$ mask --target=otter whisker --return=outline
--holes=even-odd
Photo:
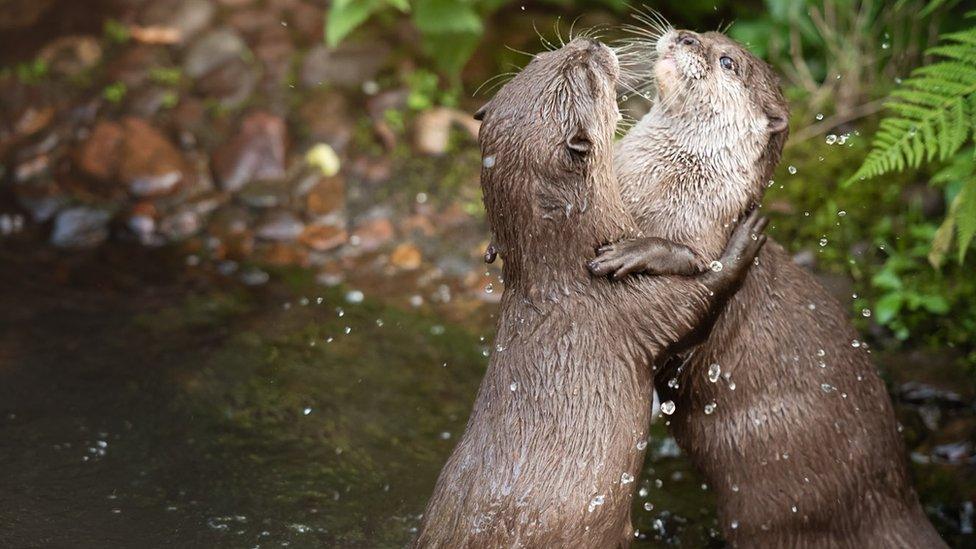
[[[576,24],[582,16],[582,13],[575,18],[573,20],[570,26],[569,33],[569,41],[572,41],[574,38],[573,32]]]
[[[522,50],[517,49],[507,45],[503,46],[509,50],[515,53],[517,53],[528,56],[529,58],[533,58],[537,55],[535,54],[529,53]]]
[[[508,77],[514,76],[518,72],[507,72],[492,76],[487,79],[472,93],[472,97],[476,96],[479,92],[484,87],[490,83],[499,81],[501,79]]]
[[[560,27],[561,20],[561,16],[557,16],[553,24],[554,33],[559,41],[561,47],[565,46],[565,43],[561,35],[561,25]]]
[[[544,37],[537,27],[535,21],[533,21],[532,24],[533,29],[537,35],[544,47],[549,51],[553,51],[557,49],[554,44]]]

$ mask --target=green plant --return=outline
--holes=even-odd
[[[484,20],[504,5],[520,3],[513,0],[335,0],[329,10],[326,26],[326,40],[331,47],[336,46],[351,33],[375,15],[392,12],[409,15],[413,25],[421,35],[423,49],[433,60],[439,70],[457,82],[460,71],[474,52],[484,33]],[[626,0],[593,0],[592,4],[600,4],[618,12],[627,6]],[[546,0],[550,4],[568,4],[567,0]]]
[[[178,86],[181,82],[183,75],[181,68],[177,67],[152,67],[149,72],[150,79],[155,83],[166,86]]]
[[[858,170],[848,179],[847,183],[920,166],[938,160],[944,162],[950,160],[969,141],[976,130],[976,25],[966,30],[943,35],[939,45],[928,50],[929,54],[939,56],[941,60],[914,70],[909,78],[890,94],[891,101],[886,106],[893,113],[882,120],[872,142],[872,148]],[[955,180],[949,211],[941,229],[932,236],[938,236],[930,260],[937,266],[942,264],[947,246],[955,228],[958,245],[958,258],[961,263],[976,232],[976,171],[972,162],[961,160],[950,165],[950,170],[941,172],[941,181]],[[975,11],[968,16],[976,17]]]
[[[123,100],[127,92],[127,87],[124,82],[114,82],[104,88],[102,96],[109,102],[117,104]]]
[[[109,19],[104,23],[103,30],[104,36],[110,43],[121,44],[126,42],[132,37],[129,29],[126,25],[115,19]]]

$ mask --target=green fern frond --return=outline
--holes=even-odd
[[[909,168],[916,168],[925,163],[938,159],[944,162],[957,152],[976,131],[976,27],[967,30],[946,34],[939,45],[929,49],[929,53],[943,57],[941,61],[916,69],[900,88],[891,93],[890,101],[886,106],[890,113],[880,124],[872,143],[872,148],[862,165],[847,183]]]

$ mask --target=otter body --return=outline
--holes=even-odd
[[[671,364],[655,382],[663,400],[673,400],[677,407],[670,421],[675,438],[717,494],[722,531],[733,547],[936,547],[945,546],[925,516],[910,483],[904,449],[888,394],[842,307],[810,275],[794,264],[779,244],[765,248],[742,288],[731,300],[707,339],[680,364]],[[697,252],[701,268],[723,248],[734,220],[760,201],[786,139],[787,106],[771,68],[722,34],[670,30],[658,39],[655,72],[660,97],[650,111],[618,145],[615,162],[623,199],[645,233],[684,244]]]
[[[612,172],[612,136],[617,117],[614,89],[618,70],[612,51],[596,42],[576,39],[559,50],[540,54],[495,96],[484,111],[480,139],[484,160],[482,186],[489,223],[504,264],[505,285],[493,353],[464,433],[442,471],[424,515],[416,547],[484,548],[519,547],[626,547],[634,535],[629,520],[630,504],[646,446],[653,380],[649,365],[693,332],[739,284],[764,238],[749,238],[761,225],[743,224],[726,253],[729,269],[695,278],[644,278],[615,283],[588,275],[582,258],[591,257],[600,245],[636,234],[635,225],[623,207]]]

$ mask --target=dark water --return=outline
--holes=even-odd
[[[493,325],[489,315],[417,309],[368,296],[363,303],[350,303],[346,291],[316,286],[309,275],[294,271],[276,272],[270,284],[253,289],[194,268],[164,254],[125,250],[80,257],[27,259],[18,251],[1,252],[0,298],[0,547],[402,547],[409,541],[439,470],[464,425],[483,367]],[[711,497],[657,424],[633,516],[644,546],[717,546]],[[926,502],[944,530],[958,532],[960,508],[947,500],[971,496],[973,484],[956,468],[923,470]]]

